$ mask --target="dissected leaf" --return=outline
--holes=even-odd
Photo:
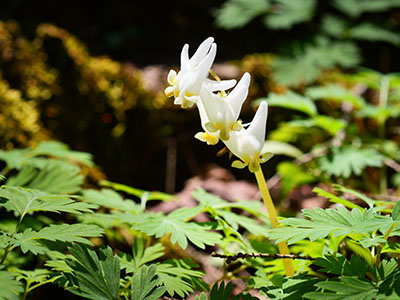
[[[393,30],[386,29],[386,28],[369,23],[363,23],[358,25],[351,28],[348,33],[351,38],[362,40],[377,41],[381,41],[390,43],[399,46],[400,44],[400,35]]]
[[[24,289],[21,282],[17,281],[12,273],[7,271],[1,270],[0,271],[0,300],[16,300],[20,299],[20,294],[22,294],[24,290]]]
[[[109,247],[101,247],[99,258],[94,250],[87,246],[76,244],[69,249],[74,259],[67,260],[67,264],[71,267],[73,271],[71,275],[74,279],[73,286],[68,288],[69,291],[84,298],[96,300],[117,300],[118,298],[120,275],[119,257],[113,255],[112,249]]]
[[[301,1],[283,0],[275,0],[270,13],[267,14],[265,18],[265,22],[268,27],[274,29],[290,29],[293,25],[304,22],[308,21],[313,17],[316,4],[317,0],[305,0]]]
[[[368,167],[381,167],[383,163],[384,158],[381,154],[376,151],[372,149],[359,149],[352,147],[346,146],[338,149],[334,149],[332,154],[321,157],[318,161],[321,170],[326,172],[327,174],[345,178],[349,178],[351,174],[361,175],[362,170]]]
[[[139,212],[143,211],[143,208],[132,200],[128,199],[124,199],[116,192],[112,190],[108,189],[102,189],[101,191],[93,190],[83,190],[83,197],[84,201],[108,208],[117,209],[122,211]]]
[[[165,286],[157,287],[159,283],[158,277],[156,273],[157,269],[155,265],[151,265],[148,267],[143,265],[138,272],[134,276],[132,280],[131,291],[131,295],[132,299],[139,300],[155,300],[162,296],[165,292],[167,288]]]
[[[244,26],[249,22],[256,17],[265,13],[268,9],[270,5],[268,0],[230,0],[225,2],[220,9],[216,10],[215,14],[216,18],[215,23],[216,21],[217,26],[221,27],[225,29],[231,29],[240,28]]]
[[[16,215],[22,217],[29,213],[38,211],[59,212],[67,212],[75,214],[79,214],[83,212],[89,213],[98,206],[92,204],[75,201],[71,196],[52,194],[37,190],[11,186],[2,186],[0,189],[0,198],[4,198],[8,201],[0,204],[9,210],[13,211]]]

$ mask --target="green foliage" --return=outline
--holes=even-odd
[[[67,263],[72,269],[70,282],[74,284],[68,288],[69,291],[84,298],[96,300],[104,299],[111,300],[118,299],[120,276],[120,267],[118,257],[113,255],[112,249],[103,247],[101,248],[99,258],[94,250],[87,246],[77,244],[69,249],[74,259],[67,260]]]
[[[305,84],[313,82],[320,74],[322,70],[332,68],[336,66],[347,67],[351,67],[357,65],[360,61],[359,54],[355,45],[349,42],[331,41],[328,38],[318,37],[314,45],[307,45],[302,49],[295,49],[291,57],[279,57],[273,62],[272,66],[274,69],[273,78],[281,84],[290,85],[297,85],[301,83]]]
[[[398,1],[394,0],[338,0],[334,0],[333,3],[334,7],[351,17],[358,17],[362,14],[368,12],[381,12],[389,10],[390,8],[399,7],[400,5]]]
[[[132,299],[143,300],[155,300],[162,296],[167,288],[165,286],[157,287],[158,283],[156,272],[156,265],[151,265],[148,267],[143,265],[138,272],[134,276],[132,280],[131,293]]]
[[[349,178],[351,174],[360,175],[363,170],[367,167],[382,167],[384,157],[376,151],[372,149],[358,149],[350,147],[343,147],[338,149],[333,149],[333,152],[329,155],[324,156],[319,159],[319,165],[320,169],[330,175],[338,176],[345,178]]]
[[[295,1],[287,0],[277,0],[275,1],[271,1],[270,8],[270,14],[265,16],[265,23],[269,28],[274,29],[289,29],[298,23],[302,23],[308,21],[313,17],[316,4],[316,0]]]
[[[283,162],[278,165],[277,170],[282,179],[282,186],[281,190],[282,196],[286,196],[295,188],[301,185],[314,182],[317,178],[311,174],[306,172],[303,168],[293,163],[289,162]]]
[[[241,28],[254,18],[260,15],[265,13],[268,9],[269,5],[268,1],[264,0],[231,0],[225,2],[221,8],[215,12],[217,25],[224,28],[229,29]]]
[[[0,270],[0,299],[3,300],[16,300],[21,299],[17,296],[24,291],[21,283],[15,280],[15,276],[10,272],[2,270]]]
[[[312,117],[317,114],[317,110],[314,103],[308,98],[299,95],[290,91],[285,94],[276,94],[272,93],[266,98],[261,98],[254,102],[255,105],[259,105],[262,101],[266,101],[270,107],[276,106],[300,111]]]

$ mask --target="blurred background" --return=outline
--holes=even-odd
[[[85,1],[3,0],[0,4],[0,149],[10,149],[36,145],[41,140],[56,139],[67,144],[73,149],[92,153],[99,168],[93,171],[93,176],[103,178],[106,173],[108,179],[148,190],[158,190],[173,193],[182,189],[184,181],[195,176],[203,176],[214,163],[228,169],[231,161],[226,157],[215,157],[222,146],[209,147],[192,137],[201,130],[197,110],[183,111],[163,95],[168,69],[179,67],[179,57],[182,46],[189,42],[191,53],[209,35],[216,39],[218,49],[214,71],[223,78],[239,78],[246,71],[251,72],[252,80],[249,97],[241,116],[245,123],[252,119],[255,109],[251,102],[272,92],[281,94],[289,89],[301,92],[305,87],[335,81],[338,74],[347,74],[364,67],[383,73],[399,72],[400,66],[398,57],[400,42],[400,0],[365,1],[361,0],[301,1],[282,0],[172,1],[121,1],[103,2]],[[279,123],[292,117],[291,112],[275,108],[269,111],[268,132],[276,129]],[[266,170],[268,178],[276,173],[275,166],[285,158],[273,159]],[[239,180],[251,177],[247,170],[231,170]],[[321,140],[316,139],[297,145],[302,150]]]

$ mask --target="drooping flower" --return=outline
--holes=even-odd
[[[245,73],[239,82],[232,91],[228,94],[221,92],[217,94],[213,93],[209,88],[203,88],[200,92],[200,97],[209,121],[204,125],[207,130],[212,133],[219,132],[219,136],[221,140],[226,141],[228,140],[232,131],[236,131],[242,128],[241,124],[238,120],[242,105],[246,99],[250,82],[250,77],[249,73]],[[229,86],[228,82],[220,84],[225,84]]]
[[[203,127],[204,132],[198,132],[195,136],[195,138],[203,142],[205,142],[209,145],[214,145],[218,143],[219,139],[219,132],[209,132],[205,126],[209,121],[208,117],[205,110],[202,102],[201,99],[196,103],[198,108],[201,121],[202,129]]]
[[[266,102],[262,102],[248,128],[243,128],[239,131],[232,131],[229,140],[225,141],[224,142],[228,149],[236,156],[241,159],[233,161],[232,166],[238,168],[243,168],[247,166],[251,172],[256,172],[259,168],[261,163],[265,162],[272,157],[272,153],[262,153],[265,140],[265,134],[268,111],[268,107]]]
[[[215,58],[216,52],[216,45],[213,38],[211,36],[201,43],[194,55],[189,60],[189,45],[185,44],[181,53],[181,68],[179,72],[172,70],[171,69],[168,75],[168,82],[170,86],[166,88],[165,93],[168,97],[175,96],[174,104],[182,105],[182,108],[187,108],[196,103],[201,89]]]

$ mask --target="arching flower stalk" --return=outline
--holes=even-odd
[[[168,75],[168,82],[170,86],[166,88],[165,93],[168,97],[175,97],[174,103],[180,105],[185,109],[197,104],[201,121],[201,125],[204,131],[196,134],[195,138],[214,146],[221,139],[232,154],[238,157],[238,160],[233,161],[232,166],[238,168],[248,167],[249,171],[254,173],[265,205],[269,214],[272,226],[275,228],[279,226],[276,210],[268,190],[260,164],[265,162],[272,157],[272,153],[263,153],[262,151],[265,140],[265,134],[268,111],[267,102],[262,102],[248,128],[244,127],[238,118],[243,104],[247,96],[250,83],[250,75],[245,73],[237,85],[235,80],[227,80],[221,81],[215,73],[210,70],[216,54],[216,45],[211,37],[205,40],[198,48],[193,56],[189,60],[188,47],[187,43],[183,48],[181,54],[181,67],[178,73],[171,69]],[[283,259],[286,276],[294,276],[294,271],[291,259]],[[280,242],[278,246],[280,254],[290,254],[286,242]],[[207,77],[209,73],[217,80],[212,80]],[[229,92],[225,91],[234,88]]]

